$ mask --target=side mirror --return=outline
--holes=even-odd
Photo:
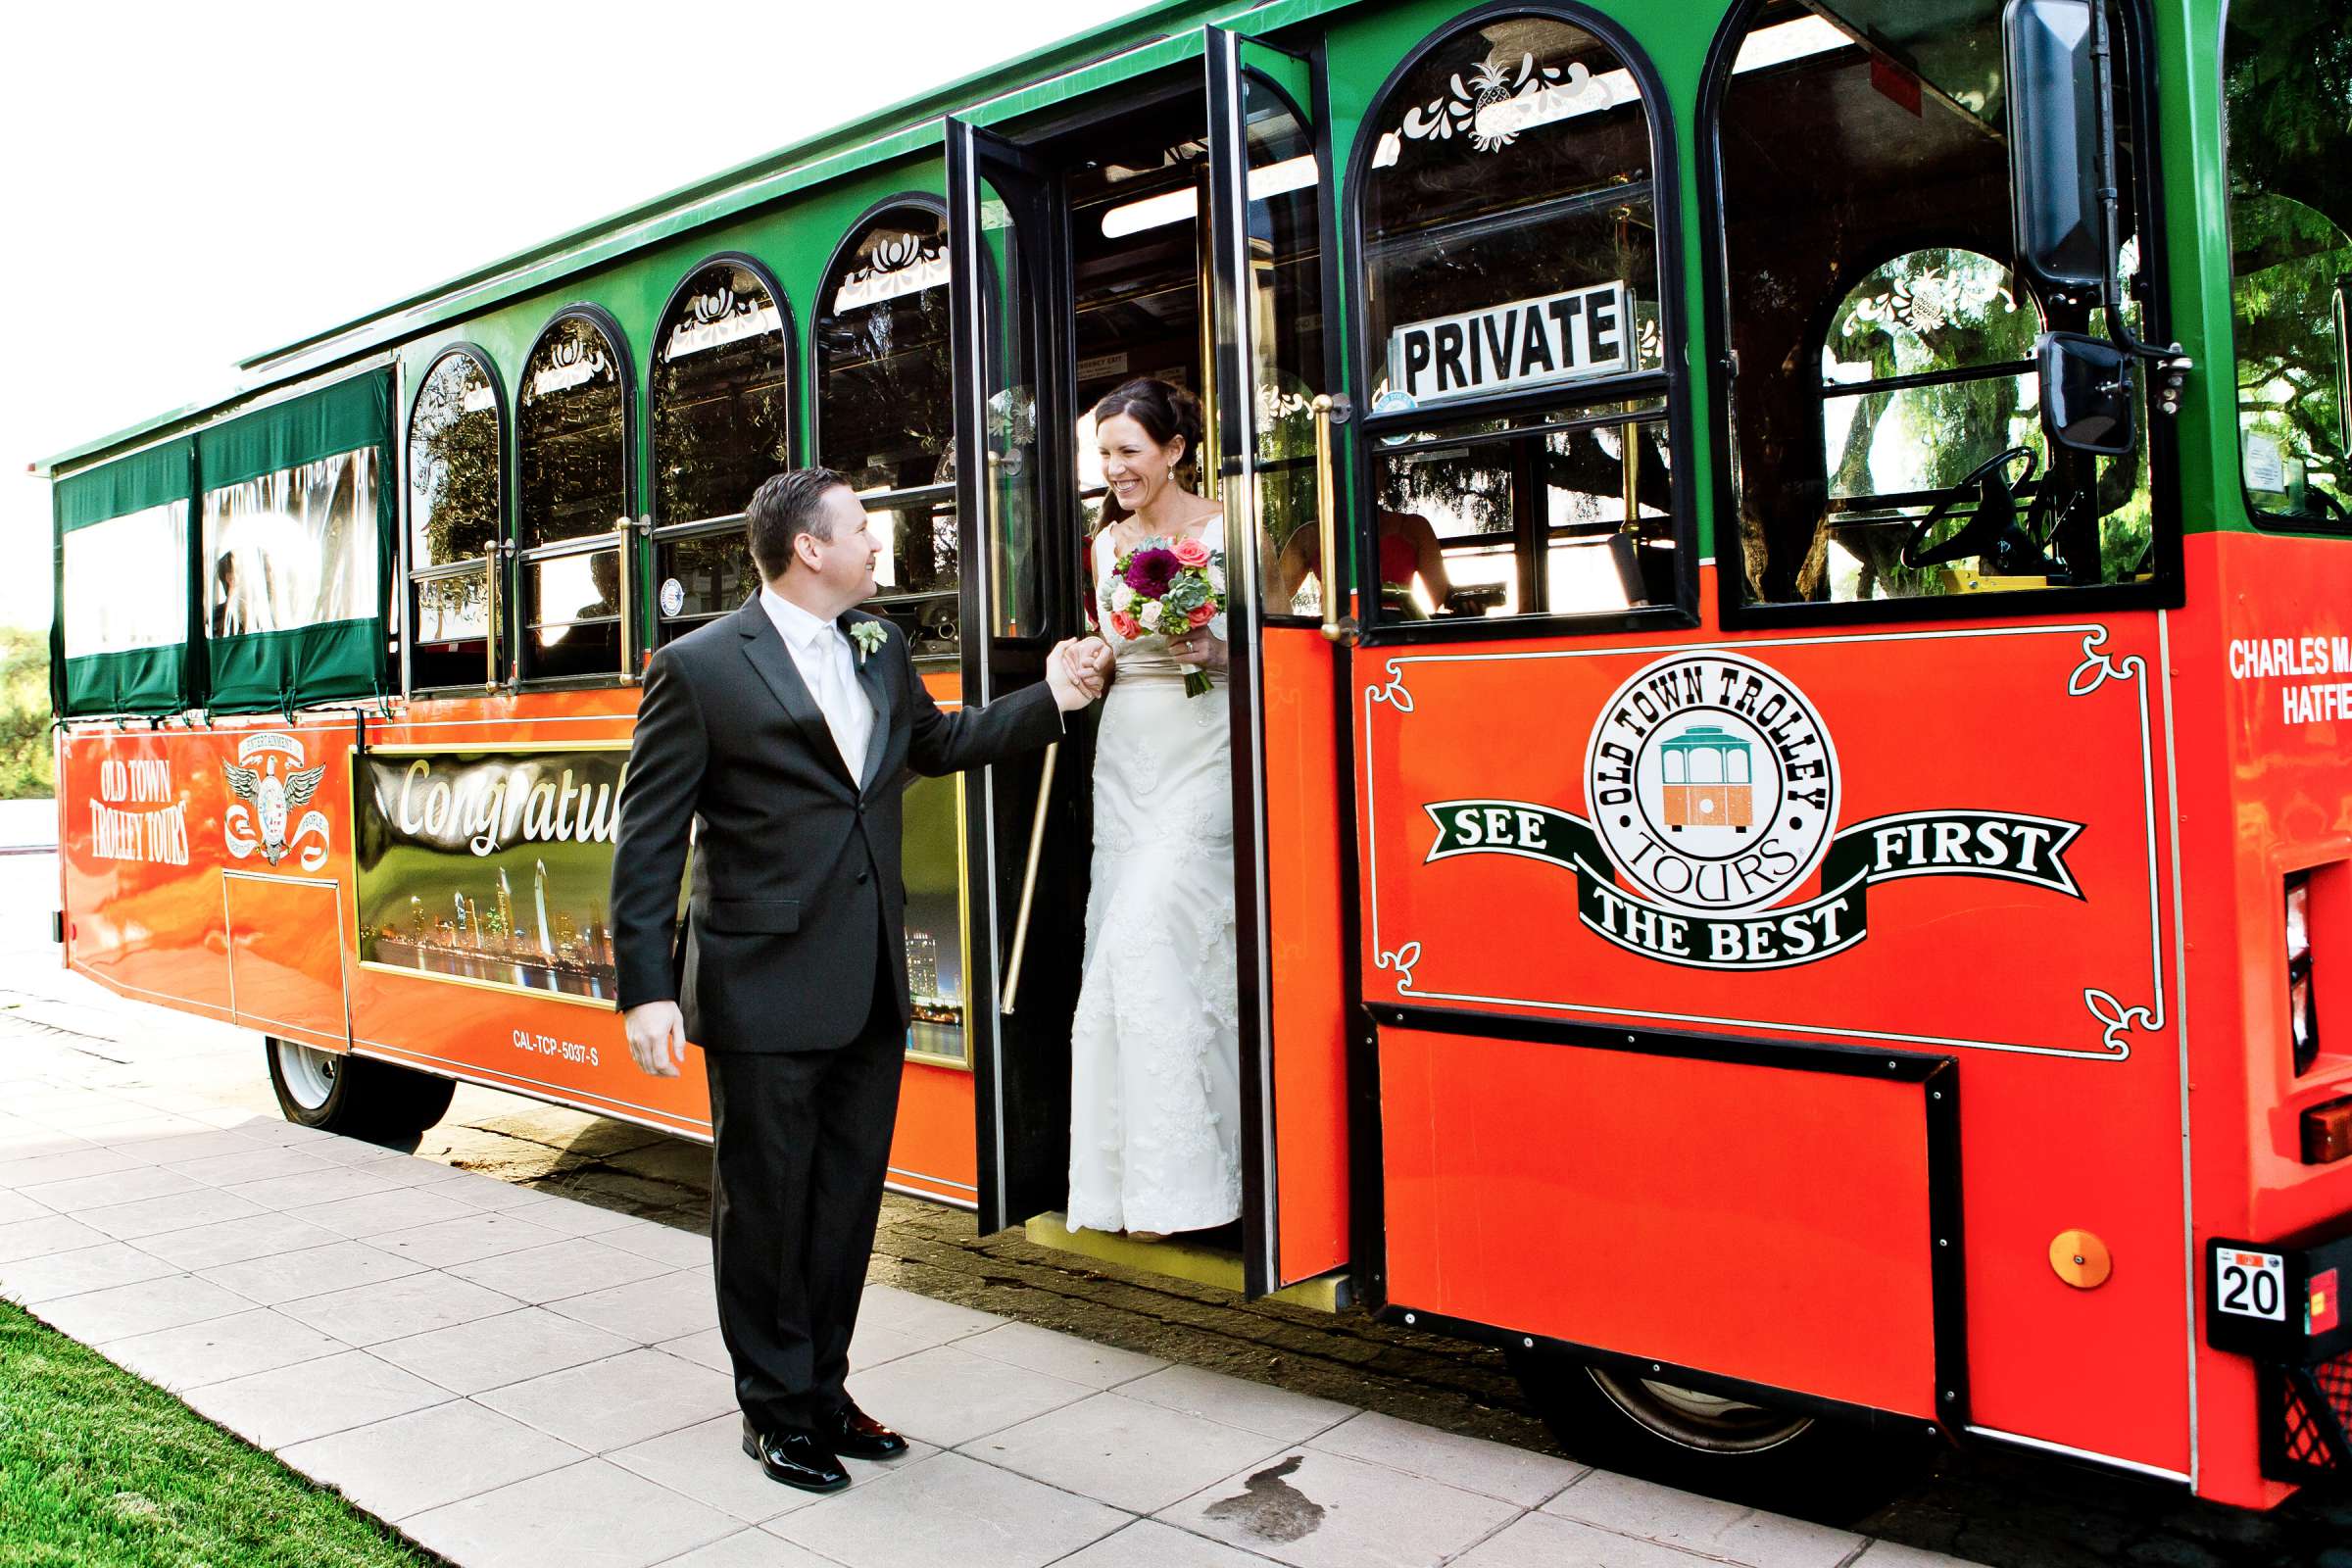
[[[2103,203],[2104,171],[2113,168],[2110,120],[2102,98],[2101,23],[2092,0],[2007,0],[2002,24],[2017,269],[2043,295],[2058,294],[2106,301],[2112,273]]]
[[[2102,456],[2127,456],[2135,449],[2136,435],[2131,356],[2103,339],[2081,334],[2049,332],[2038,336],[2035,350],[2042,422],[2047,437],[2054,445]]]

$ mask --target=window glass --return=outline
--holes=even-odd
[[[523,646],[528,676],[553,678],[618,674],[620,645],[619,558],[616,549],[602,549],[526,562],[523,571]]]
[[[64,533],[64,644],[67,659],[184,643],[187,633],[187,502],[178,499]]]
[[[741,514],[760,481],[790,466],[790,349],[779,303],[754,270],[737,263],[717,262],[701,269],[687,283],[657,335],[650,394],[655,479],[654,516],[657,523],[675,523]]]
[[[821,288],[815,322],[819,464],[842,471],[860,494],[953,483],[952,322],[945,219],[923,208],[901,208],[869,222]]]
[[[608,530],[628,512],[625,452],[626,375],[618,350],[595,321],[576,315],[563,318],[543,337],[523,368],[518,399],[518,538],[523,549]]]
[[[1379,132],[1363,191],[1367,320],[1381,612],[1391,618],[1595,613],[1675,602],[1674,465],[1668,453],[1653,152],[1639,79],[1603,40],[1551,18],[1505,17],[1452,33],[1425,56],[1371,118]],[[1287,573],[1294,610],[1319,605],[1321,585],[1294,568]],[[1524,394],[1549,389],[1556,400],[1531,413]],[[1500,397],[1514,398],[1509,415],[1492,412]]]
[[[209,564],[208,621],[213,637],[282,630],[377,616],[377,448],[363,447],[206,492],[203,498],[204,556]]]
[[[502,494],[498,399],[487,370],[472,355],[461,352],[444,355],[428,372],[417,395],[410,425],[408,459],[411,499],[412,570],[484,557],[498,539]]]
[[[484,560],[496,546],[500,534],[503,492],[500,406],[488,369],[468,352],[451,352],[434,363],[421,384],[411,417],[408,448],[412,571],[435,574],[413,577],[410,680],[416,690],[489,680],[490,582],[488,565],[451,572],[446,567]]]
[[[2352,292],[2352,21],[2340,5],[2286,4],[2281,0],[2234,0],[2228,13],[2225,96],[2228,115],[2232,293],[2243,483],[2252,508],[2286,520],[2352,528],[2352,426],[2346,423],[2352,389],[2347,295]]]
[[[1744,598],[1774,602],[1848,602],[2126,581],[2147,569],[2152,532],[2144,446],[2132,458],[2105,461],[2046,446],[2031,355],[2041,329],[2104,332],[2085,304],[2036,300],[2014,275],[1999,0],[1901,10],[1850,0],[1813,6],[1766,0],[1750,7],[1720,118],[1738,545],[1720,544],[1721,569],[1740,573]],[[2126,238],[2135,226],[2127,44],[2121,14],[2110,8],[2120,59],[2117,113]],[[2126,316],[2137,318],[2136,241],[2125,244]]]
[[[666,635],[677,636],[695,622],[736,610],[761,585],[750,552],[748,533],[740,527],[727,530],[663,541],[657,549],[658,601],[664,622],[673,623]]]
[[[861,497],[888,548],[878,569],[878,591],[870,609],[887,615],[906,634],[915,656],[952,656],[956,650],[959,562],[953,429],[953,348],[948,242],[944,218],[925,207],[892,208],[869,221],[850,242],[820,289],[815,314],[817,463],[841,471]]]

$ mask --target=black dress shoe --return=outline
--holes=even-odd
[[[743,1451],[759,1460],[765,1474],[774,1481],[812,1493],[831,1493],[847,1487],[851,1479],[838,1458],[817,1434],[792,1429],[764,1433],[757,1432],[747,1417],[743,1424]]]
[[[866,1460],[881,1460],[900,1457],[908,1451],[908,1445],[903,1437],[867,1415],[854,1403],[845,1403],[820,1434],[840,1454]]]

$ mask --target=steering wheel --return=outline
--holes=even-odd
[[[1912,525],[1900,553],[1901,564],[1915,569],[1972,557],[1985,558],[1994,575],[2045,574],[2056,569],[2037,542],[2017,523],[2016,489],[2034,478],[2039,467],[2039,455],[2029,447],[2013,446],[1985,460],[1955,484],[1928,514]],[[1935,529],[1975,491],[1978,509],[1952,537],[1932,547],[1926,543]],[[2025,466],[2012,482],[2005,471],[2022,458]]]

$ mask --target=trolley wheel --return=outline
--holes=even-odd
[[[453,1080],[355,1054],[331,1053],[267,1036],[265,1050],[271,1085],[285,1117],[299,1124],[348,1136],[376,1139],[412,1138],[435,1125],[446,1112],[456,1088]]]
[[[1845,1421],[1690,1389],[1598,1366],[1565,1354],[1513,1348],[1508,1357],[1525,1393],[1563,1446],[1578,1460],[1679,1488],[1827,1522],[1847,1523],[1868,1514],[1925,1480],[1939,1446],[1915,1423]]]

